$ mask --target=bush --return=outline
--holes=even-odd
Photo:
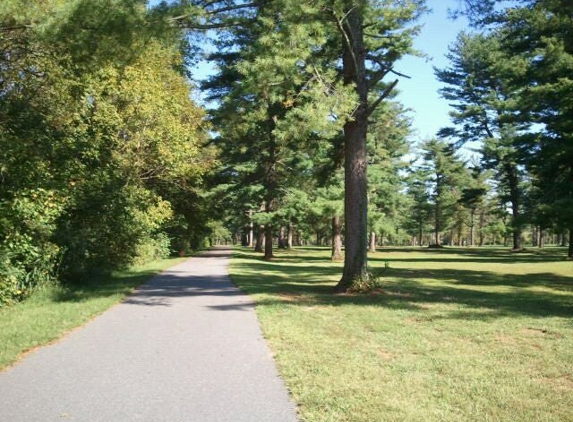
[[[140,265],[156,260],[166,258],[171,254],[171,239],[164,233],[159,233],[154,236],[142,240],[136,247],[136,257],[134,261],[135,264]]]
[[[82,196],[77,199],[75,206],[68,211],[66,220],[62,222],[58,232],[58,242],[67,249],[64,262],[66,278],[77,278],[89,273],[106,272],[127,267],[137,260],[141,261],[147,255],[151,256],[164,255],[166,240],[156,237],[163,223],[172,217],[170,204],[143,187],[129,186],[121,186],[121,181],[109,180],[100,180],[96,180],[85,186]]]
[[[55,282],[60,255],[59,250],[54,244],[46,244],[41,246],[28,245],[28,255],[18,254],[8,251],[4,248],[0,249],[0,307],[8,304],[12,304],[27,297],[35,290],[47,284]]]
[[[61,250],[49,240],[55,226],[54,222],[61,213],[62,204],[54,192],[42,189],[35,189],[21,192],[11,198],[0,203],[0,306],[13,303],[23,299],[28,296],[37,288],[49,283],[54,282],[58,268],[61,255]]]

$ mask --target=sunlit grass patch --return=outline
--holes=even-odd
[[[278,365],[305,421],[514,421],[518,420],[573,421],[573,264],[564,260],[564,249],[555,249],[512,254],[502,249],[389,249],[370,256],[370,265],[375,269],[390,263],[382,279],[382,290],[373,294],[334,295],[333,287],[340,277],[342,264],[329,262],[329,250],[306,248],[287,253],[278,252],[276,261],[265,262],[258,255],[243,249],[237,251],[231,267],[232,279],[243,289],[254,296],[264,332],[276,356]]]

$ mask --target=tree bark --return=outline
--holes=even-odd
[[[343,259],[342,248],[342,242],[341,233],[342,231],[340,217],[334,216],[332,219],[332,249],[331,260],[336,261]]]
[[[505,165],[505,169],[509,187],[510,195],[510,200],[512,211],[512,226],[513,250],[522,250],[521,239],[521,224],[520,220],[521,202],[519,187],[519,182],[518,171],[516,166],[509,163]]]
[[[279,229],[278,236],[278,248],[282,249],[286,248],[285,230],[283,226],[282,225]]]
[[[369,252],[374,253],[376,252],[376,233],[373,231],[371,231],[370,234],[370,241]]]
[[[479,245],[480,247],[483,246],[484,242],[484,234],[483,234],[485,222],[485,212],[482,210],[480,213],[480,218],[479,222],[480,226],[479,231]]]
[[[286,245],[288,249],[292,249],[293,245],[293,228],[292,223],[290,223],[288,224],[287,235],[287,245]]]
[[[345,169],[345,193],[344,204],[346,233],[345,238],[345,255],[343,275],[336,287],[337,291],[343,292],[348,290],[357,278],[368,278],[367,257],[367,154],[366,140],[368,119],[368,82],[366,78],[365,58],[367,49],[364,43],[364,32],[363,9],[353,1],[347,0],[345,4],[347,10],[346,19],[342,22],[341,27],[343,49],[342,60],[344,83],[348,85],[354,85],[358,99],[358,106],[351,121],[347,122],[344,127]]]
[[[570,227],[569,230],[569,242],[568,253],[568,257],[569,259],[573,259],[573,227]]]
[[[264,259],[266,260],[270,260],[274,258],[273,251],[273,228],[271,224],[267,224],[266,226],[265,224],[265,238]]]
[[[440,207],[439,208],[439,203],[437,200],[435,205],[434,226],[434,242],[436,245],[440,245],[441,241],[440,236],[439,213]]]
[[[258,228],[256,241],[255,248],[255,252],[263,252],[264,234],[265,226],[261,224]]]
[[[475,234],[475,221],[474,223],[475,215],[475,211],[473,208],[470,214],[470,247],[474,247],[475,246],[475,242],[474,238]]]
[[[252,219],[252,211],[249,211],[249,226],[248,245],[249,247],[253,247],[253,245],[254,225]]]

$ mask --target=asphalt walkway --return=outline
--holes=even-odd
[[[171,268],[141,287],[123,302],[55,344],[39,349],[5,372],[0,373],[0,421],[90,421],[122,422],[126,421],[277,422],[297,420],[295,408],[289,399],[286,388],[278,375],[270,352],[262,336],[251,299],[231,284],[227,268],[231,251],[226,249],[217,249]]]

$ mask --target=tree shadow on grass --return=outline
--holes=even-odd
[[[378,250],[376,255],[369,255],[369,261],[422,262],[471,262],[482,263],[486,262],[495,263],[528,263],[551,262],[560,262],[565,260],[567,255],[567,249],[563,247],[555,247],[540,249],[528,249],[518,252],[514,252],[508,248],[475,248],[445,247],[440,249],[420,248],[382,248]],[[405,257],[400,257],[384,256],[389,253],[415,254],[419,256]],[[419,255],[425,255],[420,258]]]
[[[233,281],[248,294],[264,294],[257,302],[261,305],[276,305],[311,306],[315,305],[340,306],[381,306],[392,309],[417,310],[423,311],[431,304],[458,305],[441,317],[464,319],[482,319],[516,315],[543,317],[557,316],[564,317],[573,317],[573,277],[562,276],[546,272],[526,275],[501,274],[488,271],[443,269],[389,269],[382,276],[382,290],[373,294],[334,295],[333,288],[341,273],[340,265],[333,265],[327,258],[311,259],[303,254],[289,254],[288,259],[283,256],[274,261],[267,262],[239,250],[235,255],[246,260],[233,264],[236,270]],[[219,275],[190,276],[173,268],[139,287],[124,303],[141,306],[171,306],[174,299],[187,296],[217,296],[230,298],[228,302],[212,306],[212,310],[244,310],[253,308],[249,299],[237,304],[231,298],[243,294],[230,286],[226,277]],[[80,302],[87,299],[131,292],[133,288],[150,279],[156,273],[152,271],[125,272],[104,282],[96,281],[76,289],[63,290],[57,300]]]
[[[338,306],[346,305],[367,306],[380,306],[407,309],[422,309],[429,304],[462,305],[462,310],[458,308],[449,313],[449,317],[463,319],[483,319],[514,315],[525,315],[539,317],[573,317],[573,278],[545,272],[525,275],[501,274],[488,271],[443,269],[389,269],[382,277],[382,291],[375,294],[333,295],[333,287],[340,274],[339,266],[313,266],[311,260],[306,267],[307,257],[300,255],[297,261],[294,256],[288,261],[265,262],[254,259],[236,264],[237,273],[232,279],[248,293],[273,295],[283,303],[305,306],[311,304]],[[273,304],[272,300],[264,298],[258,304]]]

